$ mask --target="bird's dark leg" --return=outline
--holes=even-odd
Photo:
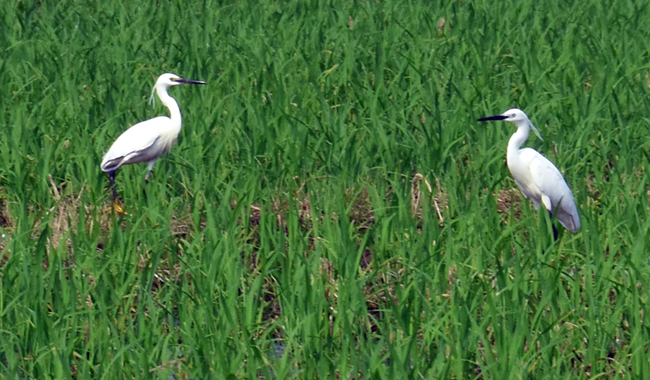
[[[148,183],[149,181],[150,176],[154,165],[155,164],[155,160],[151,161],[148,164],[147,172],[145,176],[145,182]]]
[[[147,190],[148,180],[145,180],[145,186],[142,187],[142,193],[144,197],[145,201],[147,198]]]
[[[119,214],[126,214],[124,210],[120,204],[119,203],[119,198],[116,187],[115,181],[115,177],[116,171],[108,172],[110,180],[112,189],[113,205],[113,210]]]
[[[147,173],[146,171],[145,180],[145,184],[148,184],[149,182],[149,178],[150,178],[153,167],[156,161],[154,160],[149,162],[148,161]],[[146,200],[147,198],[147,193],[146,186],[144,186],[142,190],[143,190],[143,195]]]
[[[550,210],[549,212],[549,218],[553,231],[554,240],[558,241],[558,230],[554,224],[553,221],[553,214]]]
[[[109,176],[113,194],[113,201],[116,201],[118,197],[118,196],[115,183],[115,175],[116,171],[111,171],[110,173],[109,171]]]

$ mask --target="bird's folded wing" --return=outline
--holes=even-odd
[[[551,202],[550,209],[562,224],[568,229],[573,232],[577,231],[580,227],[580,220],[573,196],[572,192],[559,170],[547,159],[540,155],[531,162],[530,168],[532,177],[542,194],[548,197]]]
[[[552,208],[556,207],[560,200],[566,197],[572,198],[572,195],[562,175],[555,165],[541,155],[532,160],[530,166],[531,176],[535,184],[539,189],[541,193],[549,197],[552,202]]]
[[[164,116],[153,118],[134,125],[118,137],[104,157],[101,166],[104,171],[112,171],[114,166],[116,170],[122,164],[148,161],[149,157],[144,157],[139,160],[135,159],[140,155],[147,152],[147,149],[154,145],[159,136],[160,125],[164,125],[169,118]]]

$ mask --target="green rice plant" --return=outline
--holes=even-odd
[[[648,378],[648,210],[649,89],[647,4],[633,0],[606,2],[386,2],[321,1],[317,2],[46,2],[0,2],[0,203],[0,371],[2,378],[336,378],[418,379],[591,378]],[[558,241],[552,240],[552,219],[522,199],[505,165],[505,148],[513,126],[479,124],[475,119],[513,107],[524,108],[545,139],[527,141],[561,168],[578,203],[583,228],[574,234],[561,229]],[[205,87],[171,89],[183,112],[184,127],[172,151],[157,162],[149,184],[144,183],[145,166],[124,166],[116,177],[127,215],[110,213],[110,187],[98,164],[107,148],[129,126],[167,111],[146,104],[156,77],[166,71],[209,82]]]

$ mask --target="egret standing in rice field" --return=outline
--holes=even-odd
[[[527,140],[531,127],[539,138],[543,140],[538,131],[523,111],[519,109],[513,108],[499,115],[484,117],[477,121],[488,121],[499,120],[511,122],[517,127],[517,131],[511,136],[507,148],[507,165],[517,184],[524,196],[532,201],[537,211],[542,203],[551,216],[555,215],[562,225],[570,231],[575,232],[580,229],[580,220],[575,202],[571,191],[561,173],[553,163],[532,148],[526,148],[520,149],[521,145]],[[557,229],[553,225],[554,237],[557,238]]]
[[[123,165],[147,162],[148,166],[144,181],[148,182],[151,171],[157,159],[163,154],[169,151],[179,134],[182,124],[181,112],[177,103],[167,92],[170,87],[185,84],[203,84],[207,82],[182,78],[172,73],[165,73],[159,77],[152,92],[150,101],[154,100],[154,92],[156,92],[163,105],[169,109],[170,116],[160,116],[135,124],[118,137],[104,156],[100,168],[109,175],[113,193],[113,204],[116,211],[121,213],[122,209],[117,202],[118,196],[115,184],[115,173]]]

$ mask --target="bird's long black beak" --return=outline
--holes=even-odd
[[[182,78],[180,78],[176,80],[177,83],[182,84],[206,84],[206,82],[204,81],[195,80]]]
[[[491,121],[500,120],[504,120],[508,117],[501,115],[493,115],[495,116],[490,116],[479,118],[478,121]]]

